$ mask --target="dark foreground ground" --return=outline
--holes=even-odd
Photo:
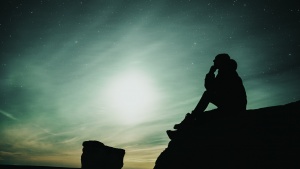
[[[177,131],[177,135],[173,136],[167,147],[159,156],[156,162],[154,169],[221,169],[219,168],[242,169],[300,169],[300,100],[289,104],[250,110],[243,113],[230,114],[231,112],[212,111],[203,113],[203,118],[195,122],[186,129]]]
[[[74,168],[58,167],[50,167],[46,166],[48,167],[44,166],[33,166],[17,165],[0,165],[0,169],[77,169],[79,168]]]

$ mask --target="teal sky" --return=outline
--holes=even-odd
[[[213,62],[214,57],[220,53],[228,53],[239,65],[238,72],[243,80],[248,96],[248,109],[251,109],[289,103],[300,99],[299,58],[300,50],[300,6],[297,0],[254,1],[238,0],[229,1],[209,0],[198,1],[194,0],[130,0],[110,1],[44,0],[34,1],[12,0],[1,2],[0,43],[0,164],[38,165],[80,167],[80,161],[82,142],[88,140],[98,140],[109,146],[126,149],[124,168],[143,169],[153,168],[155,160],[167,145],[169,140],[165,132],[183,119],[184,115],[194,109],[204,89],[203,80]],[[211,104],[208,109],[215,108]]]

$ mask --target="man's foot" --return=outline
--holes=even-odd
[[[189,113],[187,113],[184,119],[181,123],[177,124],[175,124],[173,128],[176,129],[180,129],[185,128],[191,124],[194,119],[194,116]]]
[[[175,138],[177,134],[177,131],[175,131],[167,130],[166,132],[168,136],[171,140]]]

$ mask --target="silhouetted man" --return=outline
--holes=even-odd
[[[206,89],[196,107],[192,112],[192,114],[204,112],[207,107],[209,103],[211,103],[217,106],[219,110],[224,111],[246,111],[247,98],[244,86],[241,79],[236,71],[237,67],[236,61],[230,58],[228,54],[220,54],[215,57],[214,64],[210,69],[205,78],[205,83],[204,85]],[[218,69],[218,74],[215,76],[214,72]]]
[[[184,120],[179,124],[174,126],[175,129],[183,128],[193,121],[195,119],[201,118],[201,116],[207,107],[209,103],[211,103],[217,106],[219,112],[226,113],[233,113],[242,112],[246,110],[247,98],[244,86],[241,79],[236,71],[237,67],[236,61],[230,58],[229,54],[220,54],[215,57],[214,62],[206,76],[204,85],[206,89],[197,105],[191,114],[187,114]],[[173,133],[169,129],[167,132],[169,136]],[[216,69],[219,73],[215,76]]]

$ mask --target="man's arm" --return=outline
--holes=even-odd
[[[210,90],[214,88],[215,84],[215,76],[214,72],[217,70],[215,66],[211,66],[210,70],[206,75],[205,79],[205,83],[204,85],[207,90]]]

